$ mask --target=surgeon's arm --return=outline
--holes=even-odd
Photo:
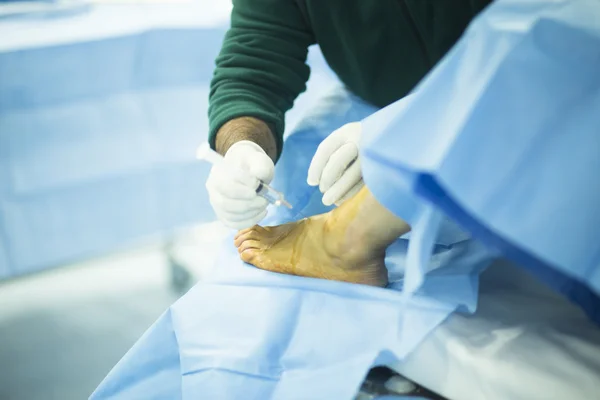
[[[216,61],[216,68],[211,85],[209,105],[210,135],[209,139],[212,147],[223,155],[231,145],[241,140],[250,140],[258,144],[275,160],[282,150],[285,112],[291,108],[296,97],[305,90],[310,71],[305,62],[309,45],[314,43],[313,36],[302,14],[294,0],[234,0],[230,28],[226,35],[221,51]]]

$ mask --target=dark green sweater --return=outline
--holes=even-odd
[[[383,107],[406,95],[459,38],[473,17],[492,0],[234,0],[230,27],[216,62],[216,69],[211,84],[209,114],[210,124],[210,141],[213,147],[216,132],[228,120],[242,116],[256,117],[270,125],[276,137],[279,152],[281,151],[285,112],[291,108],[296,97],[305,90],[310,70],[305,63],[309,46],[318,43],[328,64],[350,91],[372,104]]]

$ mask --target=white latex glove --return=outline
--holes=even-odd
[[[259,179],[268,184],[272,180],[274,172],[274,164],[272,160],[260,146],[250,141],[240,141],[231,146],[227,152],[223,161],[213,166],[206,183],[209,195],[210,202],[217,216],[226,226],[236,229],[243,229],[253,226],[265,217],[268,204],[267,200],[257,195],[256,190],[259,184]]]
[[[318,186],[323,195],[322,201],[324,205],[340,204],[357,193],[363,185],[359,156],[359,142],[362,131],[361,122],[354,122],[345,125],[330,134],[319,146],[311,162],[308,173],[307,183],[311,186]]]

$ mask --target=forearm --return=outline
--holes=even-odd
[[[305,62],[308,48],[315,40],[294,0],[234,0],[230,28],[225,37],[221,51],[216,60],[216,68],[211,84],[209,99],[209,140],[212,147],[222,153],[237,141],[246,139],[258,143],[275,161],[282,149],[285,126],[285,114],[292,106],[296,97],[305,89],[310,70]]]
[[[254,117],[239,117],[231,120],[224,124],[217,132],[215,145],[216,151],[225,156],[228,149],[237,142],[244,140],[249,140],[259,145],[275,163],[277,156],[277,144],[273,133],[266,123]]]

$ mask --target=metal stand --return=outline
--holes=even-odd
[[[394,399],[401,400],[405,398],[417,398],[425,400],[446,400],[446,399],[422,387],[415,383],[408,380],[387,367],[376,367],[371,369],[365,379],[355,400],[390,400]],[[391,384],[395,380],[407,383],[401,388]]]
[[[174,255],[173,249],[173,241],[168,241],[164,247],[164,252],[170,275],[170,284],[173,291],[178,295],[182,295],[192,287],[193,283],[192,275],[188,268],[177,260]]]

